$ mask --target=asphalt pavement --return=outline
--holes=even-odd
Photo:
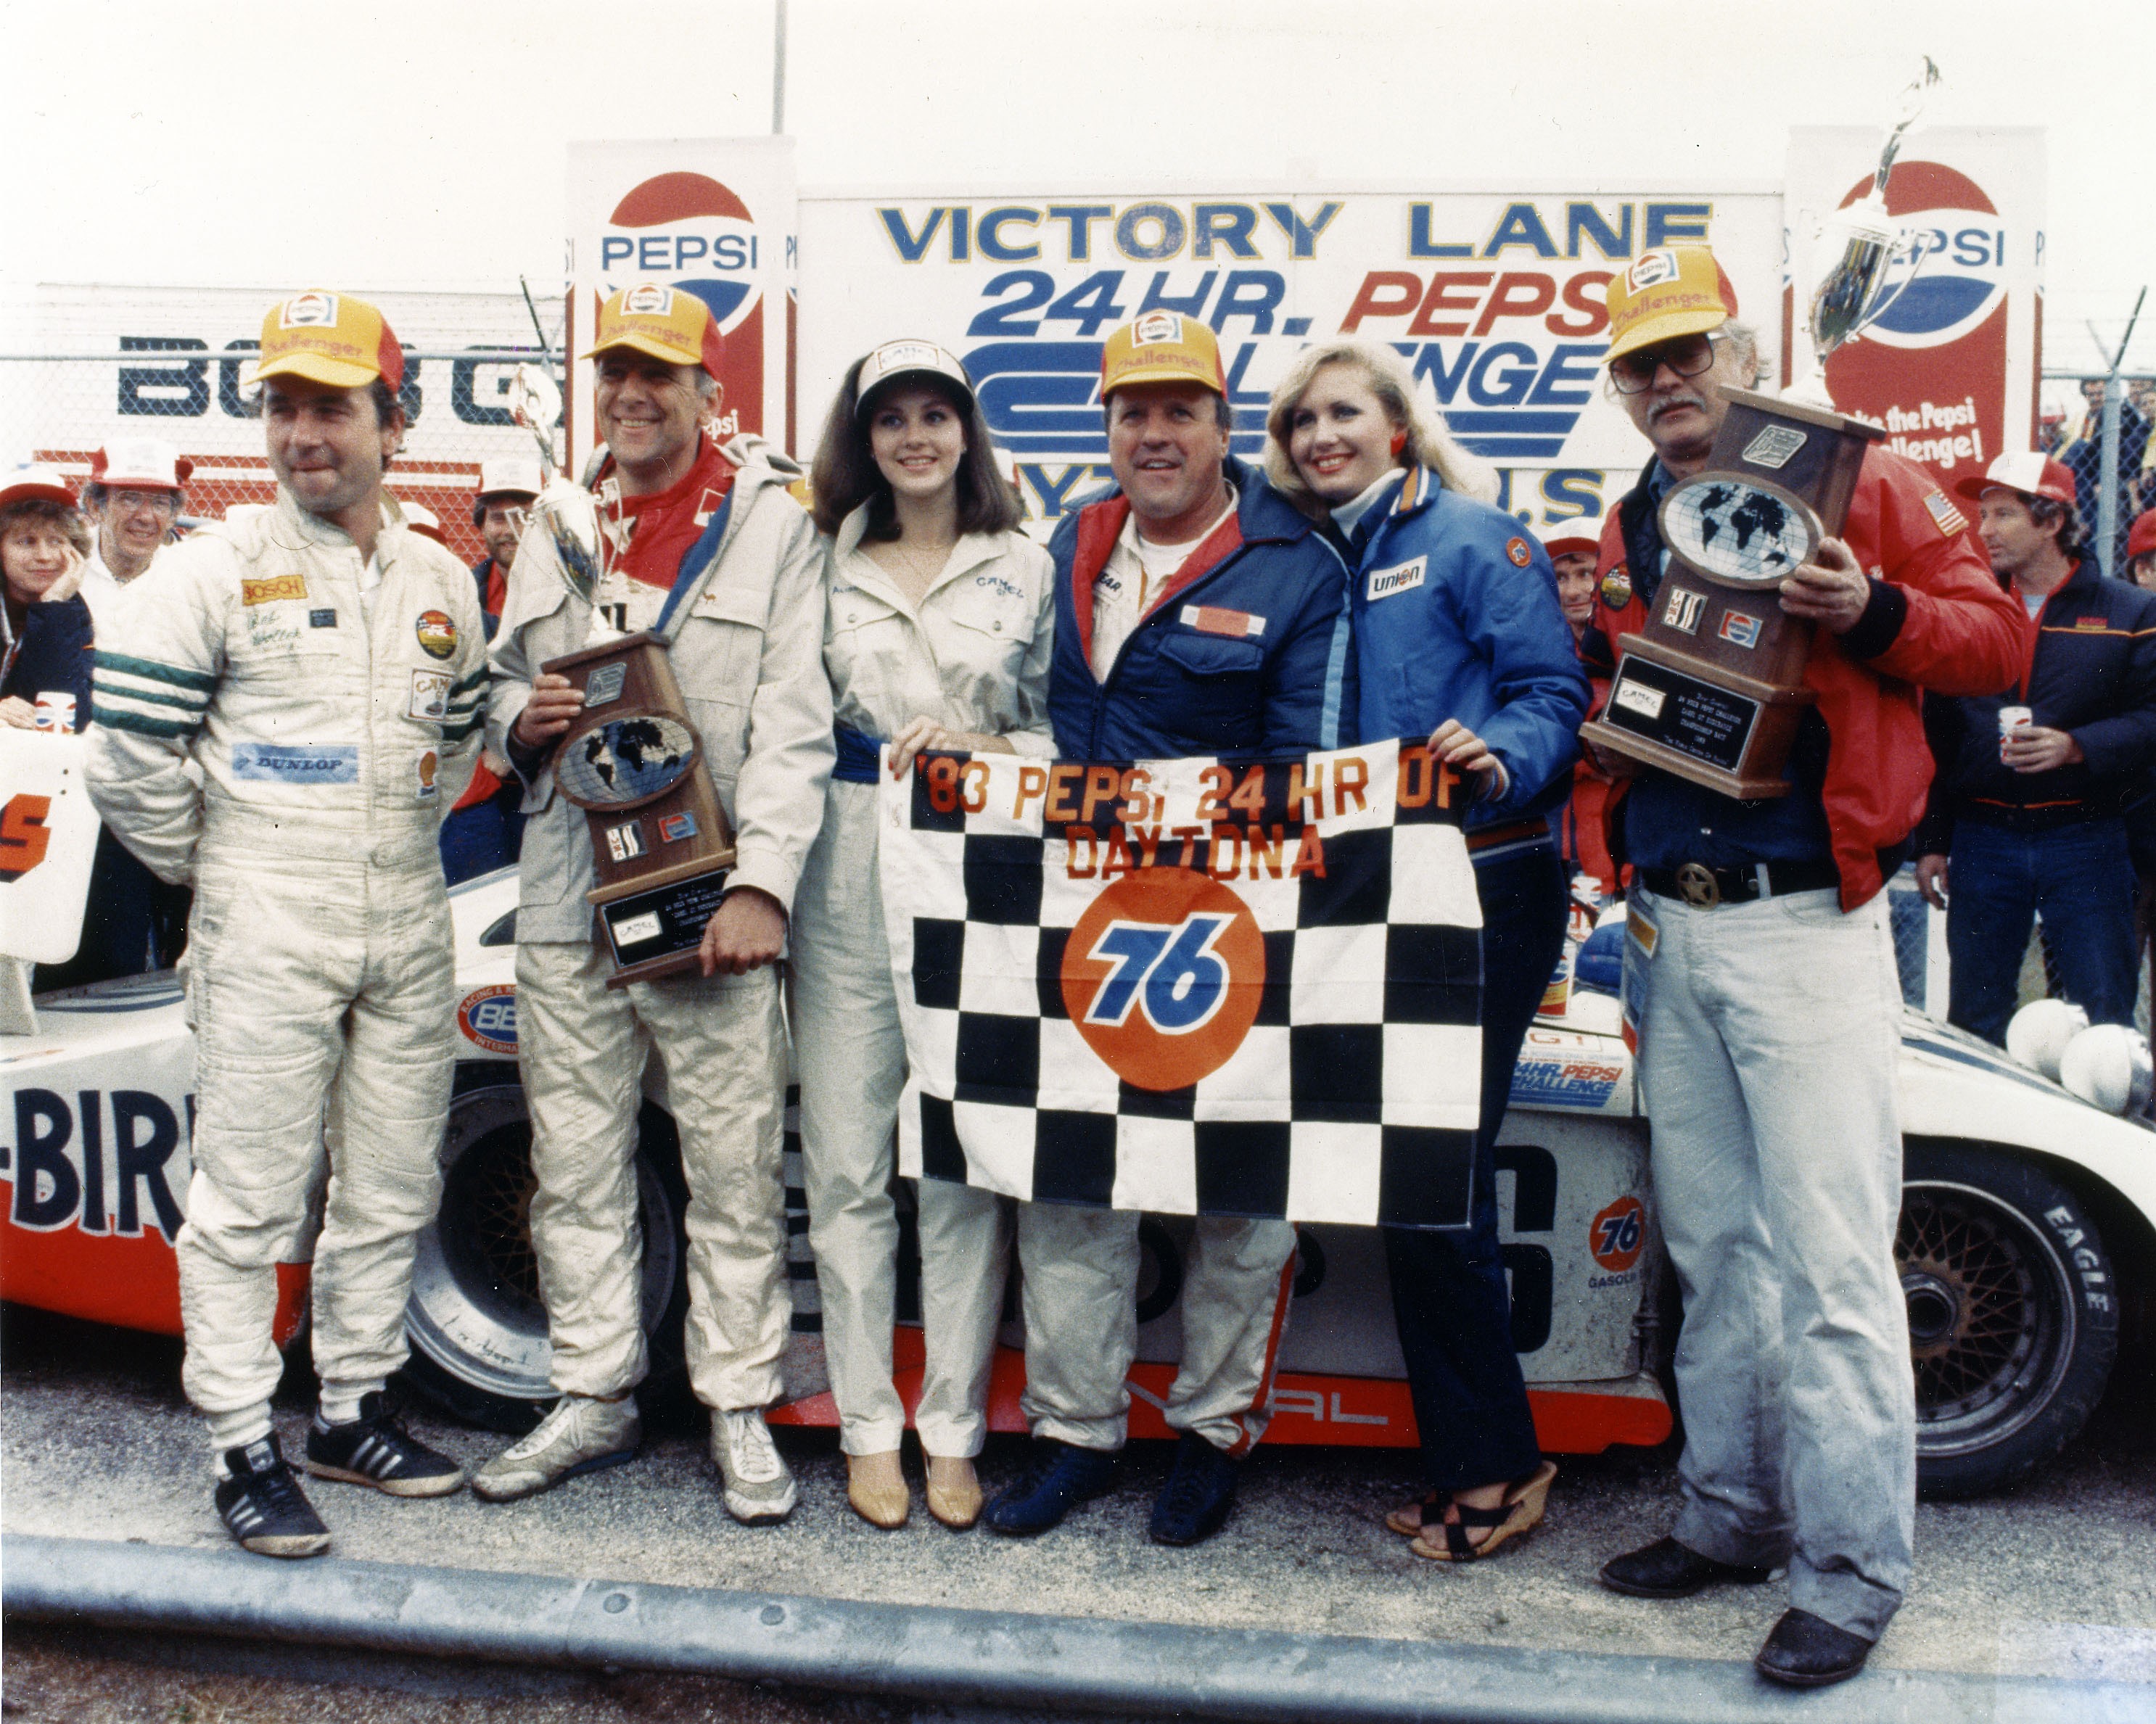
[[[1145,1516],[1172,1453],[1165,1444],[1133,1445],[1114,1492],[1038,1541],[947,1532],[919,1508],[906,1529],[880,1533],[850,1513],[834,1433],[779,1434],[803,1485],[801,1507],[782,1529],[743,1529],[725,1516],[697,1422],[678,1414],[654,1419],[641,1460],[519,1504],[396,1501],[365,1489],[309,1481],[342,1555],[377,1561],[1135,1620],[1622,1654],[1748,1660],[1785,1603],[1780,1585],[1718,1589],[1675,1604],[1622,1599],[1594,1584],[1599,1562],[1666,1531],[1676,1491],[1668,1455],[1629,1453],[1563,1460],[1544,1528],[1490,1562],[1455,1569],[1419,1560],[1380,1524],[1385,1510],[1414,1493],[1414,1457],[1399,1452],[1260,1449],[1245,1468],[1239,1510],[1220,1536],[1192,1551],[1147,1543]],[[1919,1506],[1917,1573],[1905,1606],[1874,1660],[1881,1666],[2149,1683],[2156,1713],[2156,1388],[2145,1359],[2125,1358],[2110,1398],[2062,1460],[2016,1494],[1986,1501]],[[179,1344],[12,1308],[0,1315],[0,1526],[11,1532],[215,1548],[225,1542],[211,1507],[204,1439],[178,1388]],[[457,1458],[477,1465],[506,1439],[414,1412],[413,1428]],[[311,1385],[295,1368],[278,1399],[287,1452],[299,1449]],[[1022,1465],[1023,1443],[997,1438],[982,1463],[991,1491]]]

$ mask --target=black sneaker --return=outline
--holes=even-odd
[[[320,1555],[331,1544],[330,1532],[314,1511],[282,1455],[278,1439],[274,1433],[262,1439],[225,1451],[222,1458],[228,1475],[219,1480],[213,1492],[216,1508],[234,1539],[244,1549],[268,1556],[294,1558]]]
[[[1200,1542],[1221,1528],[1234,1505],[1240,1465],[1201,1435],[1188,1431],[1182,1435],[1171,1474],[1156,1500],[1150,1518],[1149,1536],[1153,1542],[1184,1547]]]
[[[335,1425],[326,1424],[318,1410],[306,1433],[306,1471],[320,1478],[369,1485],[400,1498],[450,1495],[465,1482],[465,1472],[455,1462],[412,1436],[388,1409],[382,1393],[373,1392],[362,1398],[359,1419]]]
[[[1035,1440],[1029,1465],[1021,1478],[998,1495],[988,1508],[987,1521],[993,1532],[1011,1537],[1033,1537],[1056,1526],[1074,1506],[1101,1496],[1109,1489],[1116,1465],[1114,1453],[1083,1449],[1051,1438]]]

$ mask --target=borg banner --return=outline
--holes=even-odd
[[[1263,762],[1055,763],[1009,756],[922,756],[908,779],[880,778],[880,887],[911,1073],[901,1108],[900,1166],[906,1176],[959,1181],[1024,1199],[1173,1213],[1282,1218],[1298,1222],[1451,1227],[1467,1222],[1480,1085],[1481,915],[1459,818],[1467,798],[1459,777],[1419,747],[1387,743]]]

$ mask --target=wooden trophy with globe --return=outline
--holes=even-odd
[[[1807,326],[1810,360],[1804,377],[1780,398],[1738,388],[1721,392],[1728,408],[1703,470],[1668,492],[1658,513],[1663,545],[1671,552],[1644,629],[1625,639],[1604,713],[1582,731],[1598,748],[1748,801],[1786,794],[1786,757],[1815,694],[1803,683],[1814,629],[1780,608],[1779,585],[1813,557],[1822,538],[1840,536],[1866,450],[1884,431],[1835,410],[1825,386],[1825,361],[1903,291],[1921,260],[1913,239],[1893,227],[1882,196],[1891,167],[1935,72],[1929,61],[1887,141],[1868,194],[1823,223]]]
[[[583,706],[552,755],[557,789],[587,813],[598,885],[590,891],[617,967],[606,985],[612,988],[696,968],[704,927],[717,908],[736,855],[732,833],[712,783],[699,735],[689,721],[662,637],[647,630],[547,661],[542,670],[564,676],[585,695]]]

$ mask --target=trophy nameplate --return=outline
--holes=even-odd
[[[700,737],[690,723],[661,636],[645,631],[548,661],[541,670],[567,677],[585,696],[585,705],[552,753],[556,788],[587,813],[598,885],[586,895],[595,906],[617,968],[608,988],[699,968],[698,949],[706,922],[716,910],[735,858],[734,837],[712,784]]]
[[[1867,194],[1820,226],[1806,326],[1810,359],[1793,389],[1780,398],[1724,387],[1727,410],[1704,469],[1665,495],[1657,520],[1669,557],[1643,629],[1625,637],[1603,714],[1581,732],[1599,748],[1743,800],[1787,794],[1786,760],[1804,713],[1817,698],[1803,681],[1814,629],[1780,608],[1779,587],[1829,537],[1840,538],[1866,450],[1884,431],[1834,410],[1825,384],[1825,362],[1904,292],[1924,255],[1916,234],[1897,229],[1883,201],[1888,174],[1938,74],[1928,58],[1923,76],[1905,93]]]

